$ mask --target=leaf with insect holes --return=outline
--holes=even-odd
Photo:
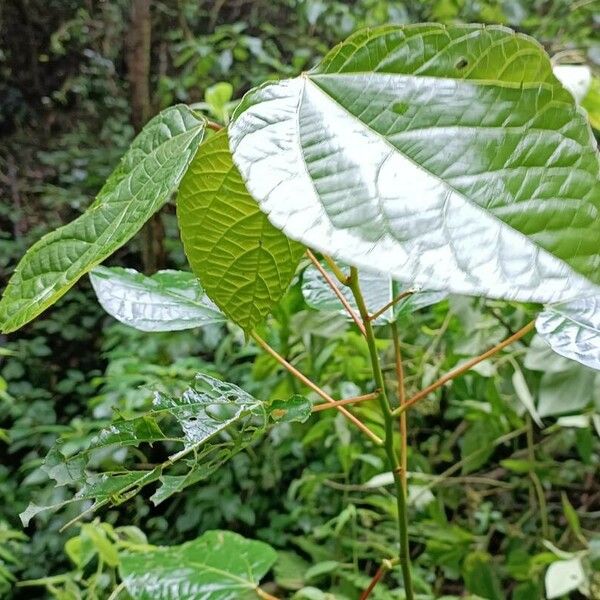
[[[46,235],[30,248],[17,267],[7,286],[0,304],[0,329],[5,332],[14,331],[33,319],[63,296],[82,276],[113,253],[137,233],[148,219],[167,202],[179,184],[204,135],[205,120],[183,105],[178,105],[165,110],[148,122],[132,144],[100,191],[94,203],[76,220]]]
[[[157,480],[161,484],[151,498],[156,505],[175,493],[205,478],[237,453],[252,444],[264,434],[267,424],[267,412],[263,403],[233,384],[221,381],[204,374],[199,374],[181,396],[171,396],[157,392],[152,409],[141,415],[126,419],[119,418],[95,436],[84,451],[73,454],[68,451],[68,444],[58,442],[48,453],[43,469],[59,486],[68,485],[75,486],[79,490],[73,498],[57,505],[43,507],[33,504],[23,513],[22,520],[27,521],[41,511],[60,508],[66,504],[80,500],[93,500],[93,509],[110,502],[119,503],[134,495],[144,486]],[[143,444],[153,444],[159,442],[180,445],[165,462],[150,470],[109,472],[98,474],[89,472],[89,461],[94,452],[111,448],[138,447]],[[178,470],[174,475],[170,469],[177,463]]]
[[[224,313],[246,331],[250,331],[268,315],[287,290],[303,251],[302,246],[287,239],[283,233],[271,225],[254,200],[248,193],[231,157],[226,132],[221,130],[203,144],[182,182],[177,199],[177,212],[185,252],[194,272],[200,280],[207,294]]]
[[[238,534],[227,531],[208,531],[195,540],[176,546],[152,547],[146,551],[120,552],[120,574],[128,594],[135,600],[173,599],[240,600],[256,600],[258,584],[277,560],[277,552],[264,542],[245,539]]]
[[[235,112],[228,130],[234,159],[250,191],[272,223],[291,238],[354,266],[377,270],[401,282],[426,289],[542,303],[564,301],[600,288],[600,167],[596,145],[585,114],[553,74],[551,63],[541,46],[532,39],[499,26],[422,24],[384,27],[360,31],[332,50],[317,67],[297,78],[267,83],[247,93]]]
[[[97,267],[90,272],[90,280],[99,301],[106,312],[121,322],[142,331],[150,332],[182,330],[226,321],[225,317],[207,297],[196,277],[191,272],[168,270],[159,271],[151,276],[146,276],[134,270],[117,267]]]

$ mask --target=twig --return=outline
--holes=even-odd
[[[250,335],[258,344],[280,364],[305,385],[315,392],[329,404],[335,404],[336,401],[328,394],[292,365],[276,351],[264,340],[254,332]],[[336,408],[352,422],[375,443],[378,445],[383,445],[383,441],[374,433],[360,420],[342,406]]]
[[[415,293],[412,289],[398,293],[394,298],[381,308],[374,313],[369,316],[369,320],[373,321],[383,314],[391,307],[401,300]]]
[[[312,412],[318,412],[329,409],[334,408],[348,404],[352,404],[364,401],[378,398],[380,391],[371,393],[360,396],[344,399],[335,401],[332,403],[327,402],[315,405],[312,409]]]
[[[507,346],[521,338],[531,331],[535,325],[535,321],[532,321],[511,336],[484,353],[470,360],[453,370],[447,373],[442,377],[406,401],[404,405],[399,407],[392,413],[396,416],[401,414],[410,407],[449,381],[468,371],[476,365],[497,353]]]
[[[328,255],[322,254],[323,257],[339,282],[346,286],[348,286],[349,281],[349,277],[342,271],[334,260],[330,257]]]
[[[392,560],[384,559],[381,564],[370,583],[360,596],[359,600],[367,600],[373,590],[379,581],[380,581],[387,571],[391,570],[396,563],[397,563],[397,559]]]
[[[398,330],[396,322],[392,322],[391,327],[395,357],[395,365],[398,391],[397,389],[398,400],[400,407],[404,406],[406,399],[405,395],[404,374],[401,351],[400,347]],[[399,423],[401,440],[400,459],[400,463],[402,470],[401,475],[405,494],[407,494],[407,417],[406,412],[401,412],[399,419]]]
[[[339,288],[322,266],[318,260],[311,251],[309,248],[306,252],[309,258],[342,304],[344,308],[355,323],[357,325],[363,336],[366,335],[365,328],[359,317],[350,305],[348,301]]]

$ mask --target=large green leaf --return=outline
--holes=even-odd
[[[235,533],[226,531],[208,531],[197,539],[178,546],[160,547],[144,552],[129,552],[120,554],[120,574],[130,596],[135,600],[253,600],[258,598],[257,589],[260,581],[277,560],[277,552],[264,542],[248,540]]]
[[[72,485],[79,489],[72,499],[57,505],[44,507],[33,504],[21,515],[24,521],[45,509],[55,509],[78,500],[93,500],[93,509],[109,502],[120,503],[135,494],[144,486],[159,479],[161,485],[151,499],[158,504],[173,494],[205,478],[234,455],[259,439],[265,432],[268,415],[264,404],[238,387],[203,374],[199,374],[181,396],[174,397],[157,392],[152,409],[142,415],[127,419],[119,418],[90,441],[89,445],[83,452],[69,454],[68,444],[58,443],[49,451],[43,469],[59,486]],[[158,443],[176,444],[177,448],[165,461],[151,470],[129,471],[123,470],[95,473],[90,470],[90,459],[95,452],[113,446],[124,447]]]
[[[548,343],[553,350],[562,356],[575,360],[589,367],[600,370],[600,295],[586,297],[567,303],[550,306],[537,316],[536,328],[541,337]]]
[[[203,144],[182,182],[177,199],[177,209],[182,238],[188,260],[208,295],[225,314],[247,331],[252,330],[272,309],[281,298],[289,285],[303,250],[302,246],[287,239],[279,230],[272,226],[247,191],[241,178],[231,159],[226,132],[222,130]]]
[[[90,272],[90,279],[99,301],[103,308],[112,316],[123,323],[139,330],[149,332],[182,330],[225,321],[225,317],[206,296],[196,277],[191,273],[183,271],[165,270],[148,277],[132,269],[97,267]]]
[[[552,302],[572,299],[600,282],[600,192],[599,161],[592,133],[585,115],[553,74],[550,62],[540,45],[530,38],[496,26],[426,24],[386,27],[357,33],[330,52],[319,66],[297,78],[266,84],[248,93],[238,108],[229,129],[233,157],[251,193],[272,222],[290,237],[356,266],[379,270],[399,281],[429,289],[528,301]]]
[[[76,220],[48,234],[31,247],[16,269],[0,303],[0,328],[5,332],[13,331],[34,318],[64,295],[78,279],[128,241],[169,198],[179,184],[204,135],[204,120],[185,106],[177,105],[164,111],[151,120],[136,138],[116,169],[108,179],[90,208]]]

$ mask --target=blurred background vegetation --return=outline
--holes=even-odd
[[[107,598],[117,582],[109,547],[127,536],[157,544],[176,544],[213,528],[230,529],[269,543],[282,552],[272,577],[274,593],[295,598],[357,598],[382,558],[395,555],[394,498],[376,477],[385,471],[384,456],[328,410],[304,424],[280,424],[262,441],[204,481],[156,508],[147,500],[152,491],[99,513],[96,520],[59,531],[81,508],[41,515],[24,530],[17,516],[31,500],[46,505],[70,497],[71,491],[56,487],[39,466],[59,435],[76,451],[118,412],[127,415],[149,406],[154,389],[181,390],[198,370],[228,379],[261,398],[288,397],[297,385],[233,328],[216,326],[198,331],[146,335],[116,323],[101,311],[87,282],[82,282],[57,305],[18,334],[0,338],[0,598]],[[544,575],[550,563],[577,559],[585,574],[569,597],[600,598],[600,483],[597,476],[600,459],[600,379],[594,371],[556,356],[535,338],[514,346],[429,398],[410,414],[411,534],[418,590],[428,598],[469,595],[492,600],[544,598]],[[1,0],[0,19],[0,289],[5,284],[19,257],[41,234],[78,215],[88,205],[134,135],[136,126],[128,61],[135,43],[129,0]],[[594,0],[209,0],[151,1],[151,59],[147,109],[151,114],[176,102],[197,103],[223,121],[232,102],[263,80],[290,76],[310,67],[332,46],[360,27],[424,21],[500,23],[535,36],[558,62],[600,65],[600,5]],[[400,322],[409,392],[416,392],[450,368],[501,340],[532,318],[531,306],[453,297]],[[338,315],[316,313],[304,303],[297,281],[262,332],[272,344],[338,397],[368,392],[370,373],[366,345],[353,327]],[[161,213],[163,267],[185,266],[172,205]],[[111,259],[117,265],[147,268],[143,235]],[[398,582],[391,573],[372,598],[393,598]],[[118,449],[105,452],[96,468],[120,463],[124,457]],[[376,409],[364,406],[355,410],[371,423],[379,420]],[[393,380],[393,354],[382,340],[387,367]],[[529,416],[533,402],[544,423],[540,429]],[[17,586],[15,582],[41,578],[40,585]],[[165,453],[154,447],[149,462]]]

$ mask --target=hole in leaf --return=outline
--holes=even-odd
[[[205,409],[206,414],[211,418],[217,421],[226,421],[233,418],[237,414],[238,408],[235,404],[226,404],[220,403],[218,404],[214,404],[208,405]]]

